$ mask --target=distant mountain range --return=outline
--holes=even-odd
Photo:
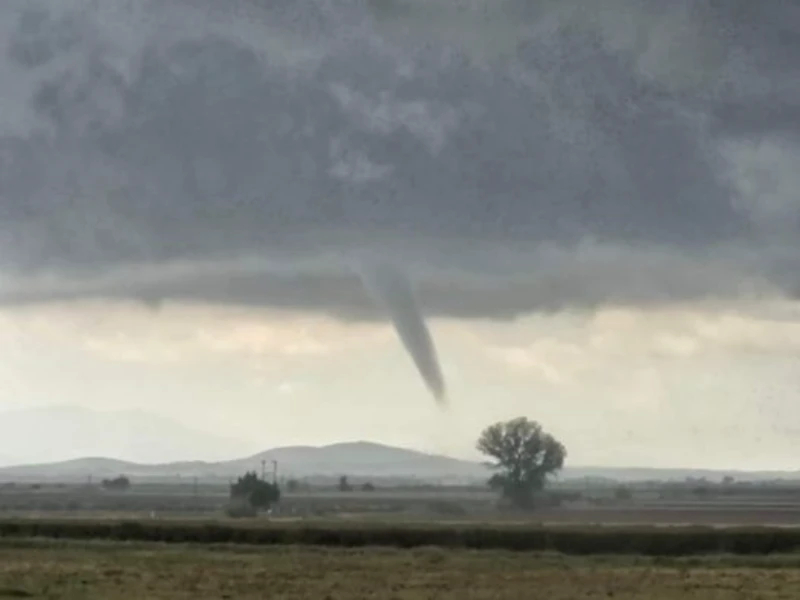
[[[350,477],[379,479],[385,477],[394,479],[445,482],[481,480],[486,478],[487,468],[479,463],[368,442],[338,443],[322,447],[298,446],[277,448],[239,459],[215,462],[189,461],[154,464],[145,464],[98,457],[90,457],[52,463],[16,466],[0,468],[0,479],[60,479],[64,480],[85,479],[90,475],[96,478],[123,474],[141,479],[183,478],[196,477],[201,479],[232,478],[250,470],[260,471],[264,467],[270,474],[275,467],[282,477],[306,478],[311,477],[335,477],[346,475]]]
[[[481,463],[363,441],[317,447],[307,446],[280,447],[258,453],[249,444],[192,430],[170,420],[141,411],[98,411],[70,406],[57,406],[10,412],[0,415],[0,480],[76,481],[124,474],[142,480],[159,480],[180,478],[219,479],[227,480],[250,470],[272,470],[275,460],[280,477],[333,479],[345,474],[354,479],[409,481],[429,483],[483,482],[488,477],[488,469]],[[561,479],[601,479],[622,481],[647,480],[683,480],[689,477],[718,480],[727,475],[739,480],[800,479],[800,472],[744,472],[708,470],[597,467],[569,467],[561,473]],[[121,460],[107,456],[125,457],[130,460]],[[21,461],[28,464],[8,467]]]
[[[480,463],[363,441],[317,447],[299,446],[277,448],[240,459],[215,462],[192,461],[157,464],[144,464],[105,458],[84,458],[52,463],[0,468],[0,480],[74,481],[85,480],[90,476],[96,479],[124,474],[139,481],[196,478],[203,480],[230,479],[250,470],[260,471],[264,467],[269,474],[275,465],[280,477],[330,479],[345,475],[351,478],[376,480],[391,479],[396,481],[445,484],[483,482],[490,471]],[[691,477],[719,480],[728,475],[741,480],[800,479],[800,472],[749,472],[673,469],[574,467],[564,469],[560,479],[598,479],[619,481],[682,480]]]

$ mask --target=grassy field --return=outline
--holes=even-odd
[[[434,548],[410,550],[295,547],[200,546],[100,541],[18,540],[0,539],[0,598],[47,598],[69,600],[271,598],[285,600],[325,599],[465,600],[532,599],[565,600],[611,598],[622,600],[776,600],[800,598],[800,555],[745,557],[645,558],[641,557],[568,557],[552,554],[525,554],[496,551],[443,550]]]

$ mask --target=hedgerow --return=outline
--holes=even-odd
[[[305,545],[344,547],[378,546],[408,548],[427,546],[472,549],[502,549],[514,551],[551,551],[575,555],[604,554],[632,554],[654,556],[674,556],[716,553],[743,554],[768,554],[800,551],[800,530],[773,528],[737,528],[721,529],[697,527],[652,528],[638,527],[569,527],[472,525],[468,526],[366,524],[352,525],[252,522],[246,525],[237,524],[159,520],[144,521],[56,520],[12,519],[0,521],[0,537],[37,537],[75,539],[100,539],[204,544]]]

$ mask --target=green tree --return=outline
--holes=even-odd
[[[231,500],[238,501],[244,500],[256,510],[266,509],[276,502],[280,499],[280,490],[278,486],[259,478],[256,472],[248,472],[229,487]]]
[[[486,428],[482,433],[476,446],[479,451],[494,460],[488,466],[497,471],[489,480],[489,485],[502,493],[503,497],[519,508],[529,508],[533,506],[534,495],[543,489],[548,476],[562,469],[566,455],[566,449],[559,441],[543,430],[540,424],[524,417],[520,417],[506,422],[498,422]]]

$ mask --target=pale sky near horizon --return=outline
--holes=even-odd
[[[800,432],[800,168],[800,8],[796,3],[636,0],[529,2],[525,0],[352,1],[170,0],[4,0],[0,8],[0,289],[0,411],[63,404],[106,410],[135,408],[260,448],[366,439],[470,458],[479,430],[495,421],[523,415],[537,420],[566,444],[573,464],[796,469]],[[430,396],[446,386],[450,405],[442,410]]]
[[[98,304],[1,313],[0,318],[0,411],[64,403],[103,410],[138,409],[169,418],[191,428],[250,443],[256,448],[296,444],[319,444],[365,439],[474,459],[473,441],[483,425],[520,415],[538,420],[568,446],[571,462],[577,465],[656,466],[779,469],[795,469],[800,410],[797,400],[800,323],[771,316],[776,310],[799,311],[796,305],[750,307],[734,311],[713,306],[645,311],[610,309],[592,315],[579,313],[532,317],[513,322],[433,321],[450,387],[449,408],[441,411],[427,394],[389,326],[377,324],[346,325],[325,318],[240,309],[167,305],[157,312],[138,305],[105,306]]]

